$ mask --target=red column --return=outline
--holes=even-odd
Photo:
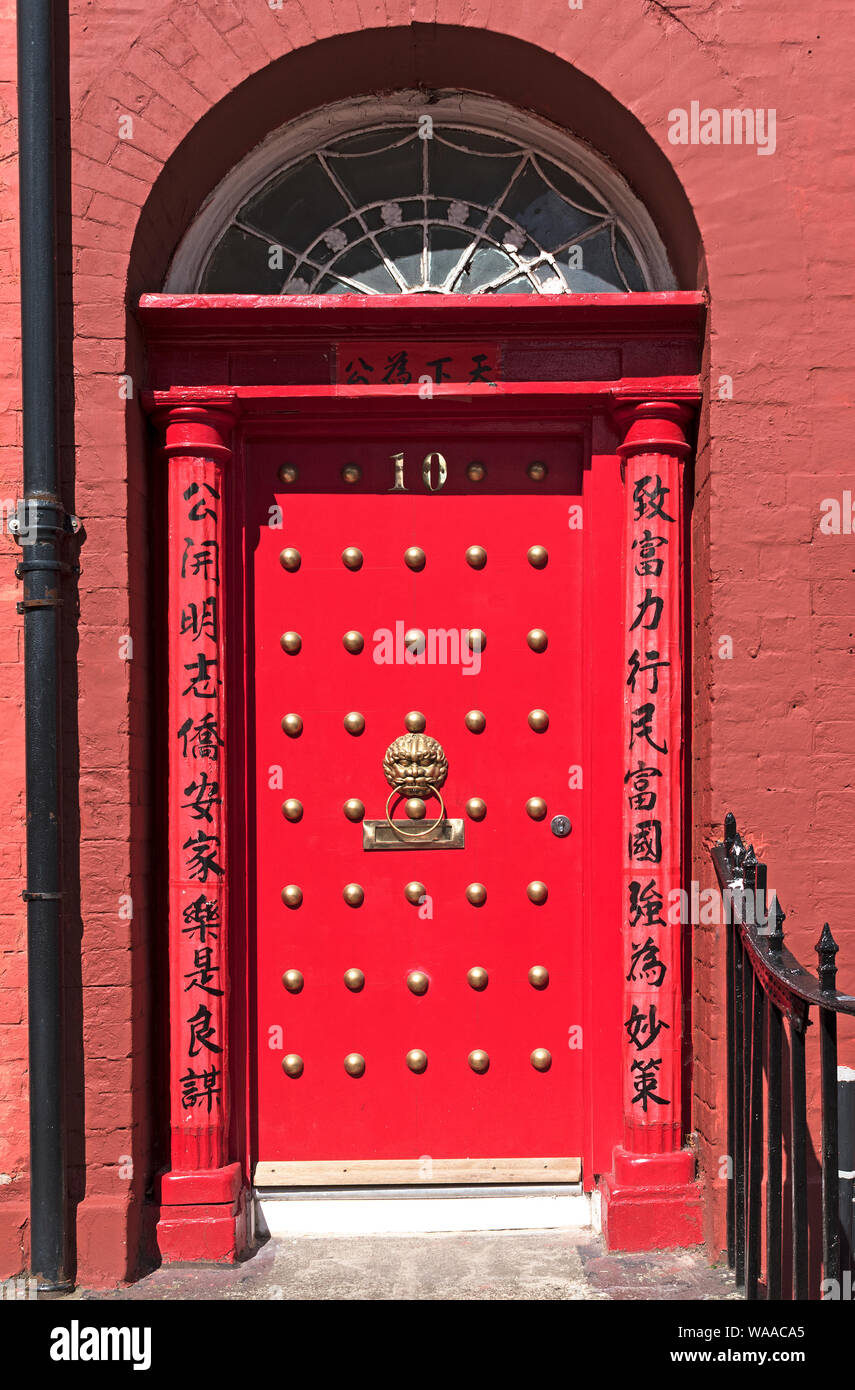
[[[225,613],[226,609],[225,476],[232,458],[230,439],[237,407],[222,392],[215,400],[195,399],[154,411],[155,422],[163,432],[168,474],[168,626],[169,709],[168,726],[170,1105],[171,1163],[162,1180],[158,1243],[164,1260],[236,1260],[245,1242],[246,1204],[240,1163],[229,1162],[229,1048],[227,766],[228,735]]]
[[[682,1117],[683,1012],[682,1007],[683,933],[691,930],[677,921],[678,891],[683,888],[685,755],[684,676],[684,461],[690,449],[684,434],[692,414],[680,403],[653,400],[618,406],[614,415],[624,440],[619,446],[624,484],[625,663],[623,678],[623,848],[622,881],[624,1140],[615,1151],[613,1172],[603,1184],[604,1231],[610,1248],[639,1249],[698,1243],[701,1239],[699,1198],[694,1182],[694,1156],[683,1146]]]

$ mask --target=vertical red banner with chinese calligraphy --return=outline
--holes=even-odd
[[[690,413],[675,403],[648,402],[619,409],[616,417],[627,433],[618,450],[623,462],[625,495],[625,614],[623,832],[624,1084],[625,1148],[635,1154],[664,1154],[681,1147],[682,1027],[682,973],[681,926],[673,909],[683,885],[683,836],[682,813],[684,753],[684,552],[683,468],[688,446],[683,432]]]
[[[692,1151],[682,1143],[683,1019],[683,928],[677,908],[683,884],[685,725],[684,597],[685,593],[684,464],[690,449],[685,434],[692,412],[680,402],[651,400],[617,405],[614,416],[624,439],[618,446],[624,486],[624,614],[621,920],[623,994],[622,1027],[623,1142],[613,1152],[613,1171],[601,1179],[603,1231],[610,1249],[636,1250],[697,1244],[701,1238],[701,1207]]]
[[[226,803],[227,687],[224,622],[226,572],[225,475],[232,456],[230,440],[236,410],[224,392],[225,399],[199,403],[187,400],[155,410],[155,421],[163,431],[168,473],[169,545],[168,632],[169,690],[169,896],[171,1165],[163,1180],[159,1241],[164,1258],[235,1258],[242,1219],[240,1165],[228,1161],[229,1089],[227,807]]]

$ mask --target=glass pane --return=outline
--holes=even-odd
[[[329,156],[330,167],[356,208],[366,204],[410,197],[422,191],[422,141],[415,135],[408,143],[389,152],[381,152],[345,158],[338,156]]]
[[[475,292],[492,281],[515,269],[516,263],[505,253],[491,246],[482,245],[476,249],[463,275],[459,277],[455,290],[462,293]]]
[[[538,167],[560,195],[587,211],[604,216],[608,216],[608,210],[595,196],[592,192],[581,184],[568,173],[552,162],[538,156],[535,162]]]
[[[572,293],[589,293],[624,290],[612,253],[610,227],[606,227],[589,238],[555,256],[555,260],[560,264],[570,287]]]
[[[643,291],[646,287],[646,283],[640,267],[624,235],[620,230],[616,228],[615,241],[617,259],[630,291]]]
[[[225,233],[213,251],[201,279],[200,291],[210,293],[254,293],[280,294],[295,264],[294,257],[281,251],[270,256],[271,248],[265,240],[232,226]]]
[[[422,226],[392,229],[377,235],[377,240],[385,256],[392,262],[408,288],[420,286],[423,282],[422,259],[424,236]]]
[[[430,190],[434,195],[469,201],[489,208],[499,199],[521,161],[519,154],[505,158],[484,158],[481,154],[464,152],[445,145],[440,135],[428,143]]]
[[[377,249],[371,241],[367,239],[351,248],[333,263],[330,269],[340,276],[345,276],[377,292],[384,294],[400,293],[399,287],[382,262]]]
[[[502,211],[525,229],[542,248],[551,249],[579,235],[595,225],[598,219],[574,208],[550,189],[533,166],[529,165],[516,181],[502,205]]]
[[[313,157],[292,169],[274,178],[243,207],[239,219],[268,234],[274,240],[294,250],[302,251],[328,227],[347,215],[347,205],[333,187],[326,172]]]
[[[440,288],[464,256],[471,243],[472,238],[468,232],[451,227],[436,226],[429,230],[429,283],[436,288]]]

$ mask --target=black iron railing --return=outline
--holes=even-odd
[[[728,1175],[727,1184],[728,1261],[748,1300],[759,1298],[762,1262],[767,1300],[819,1298],[821,1289],[841,1288],[841,1248],[837,1076],[837,1014],[855,1014],[855,998],[835,989],[837,946],[826,923],[817,945],[818,967],[816,980],[784,946],[784,912],[767,887],[767,868],[741,840],[733,814],[726,815],[724,839],[711,852],[725,904],[726,970]],[[808,1244],[817,1233],[809,1193],[806,1044],[813,1009],[818,1023],[821,1087],[821,1281]],[[785,1185],[783,1158],[787,1156]]]

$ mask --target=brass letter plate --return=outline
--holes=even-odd
[[[372,851],[464,849],[464,821],[460,819],[443,819],[431,835],[420,839],[413,836],[403,839],[397,836],[386,819],[380,820],[364,820],[363,825],[363,850]]]

